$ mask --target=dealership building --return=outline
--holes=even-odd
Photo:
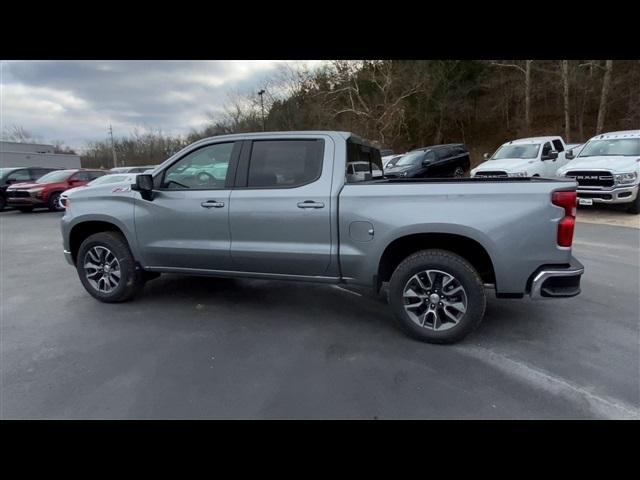
[[[9,167],[34,167],[57,168],[69,169],[81,167],[80,155],[54,153],[56,148],[52,145],[0,141],[0,168]]]

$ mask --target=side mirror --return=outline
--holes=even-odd
[[[7,185],[10,185],[16,183],[16,179],[7,179],[6,182]]]
[[[566,150],[565,157],[566,159],[571,160],[575,158],[575,156],[572,149],[567,151]]]
[[[490,156],[488,153],[484,153],[483,156],[483,157],[485,160],[489,160]]]
[[[143,199],[151,201],[153,198],[153,179],[152,175],[148,174],[140,174],[136,176],[134,185],[132,185],[132,190],[139,191]]]
[[[553,160],[557,159],[558,155],[558,152],[554,150],[550,150],[547,155],[543,156],[542,157],[541,159],[542,161],[547,160]]]

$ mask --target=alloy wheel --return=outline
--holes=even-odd
[[[121,277],[120,265],[117,258],[113,252],[104,246],[96,246],[88,250],[85,256],[83,265],[86,277],[88,281],[95,290],[102,293],[111,293],[118,287]]]
[[[403,290],[404,308],[410,319],[419,326],[430,330],[439,331],[447,330],[457,325],[464,316],[467,310],[468,301],[465,289],[457,278],[450,274],[439,270],[426,270],[413,275],[407,282]]]

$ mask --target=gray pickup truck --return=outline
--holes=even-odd
[[[539,298],[570,297],[579,294],[583,266],[571,256],[571,246],[575,221],[576,181],[533,178],[389,179],[373,176],[375,168],[382,169],[380,152],[367,142],[348,132],[313,131],[226,135],[200,140],[175,154],[150,173],[136,176],[136,183],[81,189],[70,194],[62,225],[64,252],[88,293],[102,302],[120,302],[134,298],[146,281],[165,273],[305,281],[365,286],[378,290],[388,282],[387,298],[399,326],[413,337],[433,343],[453,343],[477,328],[485,312],[485,288],[494,288],[498,298]],[[371,174],[347,180],[347,167],[354,162],[371,164]]]

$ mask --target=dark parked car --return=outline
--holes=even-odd
[[[390,178],[424,178],[461,177],[470,169],[470,161],[469,152],[463,144],[447,144],[427,147],[414,150],[406,154],[392,166],[385,169],[385,177]]]
[[[57,169],[52,168],[30,167],[10,167],[6,168],[0,168],[0,211],[4,210],[7,203],[6,191],[9,186],[15,183],[28,182],[34,181],[46,174]]]
[[[48,208],[52,211],[60,211],[65,209],[59,205],[59,199],[61,194],[68,189],[84,185],[93,180],[108,173],[104,170],[69,169],[53,171],[41,177],[35,181],[16,183],[8,187],[6,192],[8,205],[22,212],[30,212],[35,208]]]

